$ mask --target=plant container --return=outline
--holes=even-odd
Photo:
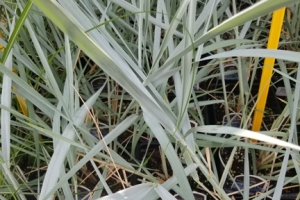
[[[196,200],[206,200],[207,198],[208,197],[204,194],[197,192],[193,191],[193,192],[195,199]],[[179,200],[185,200],[178,194],[174,195],[175,198]]]

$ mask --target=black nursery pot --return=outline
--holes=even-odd
[[[244,160],[245,154],[244,149],[243,147],[239,147],[234,155],[233,162],[231,166],[230,171],[231,175],[235,178],[233,182],[228,176],[227,178],[224,187],[225,192],[231,197],[234,197],[234,199],[243,199],[243,192],[239,191],[244,189],[244,175],[242,175],[244,172]],[[250,181],[249,185],[250,187],[249,191],[249,195],[252,196],[256,195],[258,193],[262,193],[266,191],[268,185],[267,181],[257,176],[251,175],[250,176]],[[231,153],[233,148],[225,147],[227,148],[221,148],[218,153],[219,153],[219,157],[222,162],[220,162],[218,169],[221,177],[224,170],[223,164],[226,165]],[[250,174],[253,170],[251,167],[253,164],[251,159],[249,159],[250,165]],[[251,157],[250,152],[248,156],[249,158]]]
[[[147,152],[148,141],[144,140],[140,140],[136,148],[135,152],[135,156],[137,160],[141,161],[145,155],[146,153],[146,159],[150,158],[147,156],[152,156],[153,158],[152,160],[148,160],[146,167],[148,167],[156,169],[159,167],[155,166],[156,164],[159,166],[161,165],[160,158],[159,146],[160,146],[159,142],[156,140],[151,141]],[[207,198],[206,194],[201,193],[194,191],[193,192],[195,199],[196,200],[207,200]],[[131,179],[131,185],[135,185],[140,183],[139,178],[137,175],[133,175]],[[179,196],[181,195],[176,194],[173,196],[177,199],[183,200],[183,198]],[[171,170],[171,168],[167,162],[167,168]],[[196,189],[197,188],[192,186],[191,185],[192,189]],[[174,145],[174,143],[171,143],[171,145]],[[170,174],[172,172],[168,170]]]
[[[97,78],[93,78],[90,82],[91,86],[93,87],[94,91],[98,91],[99,89],[103,87],[103,90],[102,91],[106,93],[108,92],[108,90],[106,82],[106,78],[104,77],[95,77]]]
[[[202,194],[203,193],[194,192],[193,193],[195,200],[206,200],[207,199],[206,195]],[[180,195],[176,194],[174,197],[179,200],[184,200]]]
[[[231,63],[232,64],[228,64],[224,65],[224,79],[226,84],[235,84],[239,81],[238,70],[235,64]],[[214,77],[210,79],[205,82],[206,85],[213,84],[221,84],[222,82],[222,78],[219,72],[219,76],[215,76],[217,75],[215,71],[212,71],[209,75],[213,76]],[[248,73],[246,77],[244,77],[245,79],[250,80],[252,75],[252,74],[251,70],[250,73]],[[257,81],[256,77],[255,80]]]
[[[93,128],[90,130],[90,134],[96,138],[98,139],[102,139],[103,136],[104,137],[109,133],[109,129],[100,129],[101,133],[101,134],[98,132],[97,128]],[[102,136],[100,135],[102,134]]]
[[[223,118],[225,114],[224,107],[222,107],[222,104],[215,104],[207,107],[209,115],[209,124],[214,125],[218,124],[221,125],[229,125],[235,127],[242,127],[240,120],[231,118],[232,120],[228,123],[225,118]],[[272,111],[274,115],[280,114],[282,111],[282,105],[276,97],[284,97],[284,90],[281,85],[278,92],[278,88],[270,87],[266,104],[266,107]],[[237,151],[232,166],[234,166],[233,175],[235,177],[242,174],[244,169],[244,151],[241,146]],[[223,173],[224,168],[220,161],[220,157],[225,160],[224,164],[226,165],[226,159],[231,155],[232,148],[223,148],[219,150],[220,156],[218,155],[215,156],[216,161],[219,162],[218,167],[218,173],[220,177]],[[224,190],[228,193],[236,192],[233,197],[236,199],[242,199],[242,195],[239,193],[237,187],[233,186],[231,181],[227,181],[227,186],[225,183]],[[295,190],[284,190],[280,199],[286,200],[291,199],[295,199],[297,196],[299,191]],[[239,95],[239,89],[238,84],[235,89],[233,84],[227,84],[227,92],[232,90],[235,95]],[[258,93],[259,84],[254,84],[251,91],[252,96],[256,96]],[[207,89],[210,91],[216,91],[217,87],[222,89],[222,84],[214,84]],[[271,125],[275,118],[269,117],[264,117],[264,122]],[[213,95],[219,99],[223,99],[222,91],[218,92],[214,92]],[[256,188],[249,191],[250,195],[254,195],[262,188]],[[238,178],[240,180],[236,180],[241,190],[243,185],[243,178]],[[294,176],[297,174],[292,171],[289,174],[289,176]],[[250,162],[250,171],[252,170],[251,165],[252,167],[251,159],[249,159]],[[273,186],[275,183],[270,182]],[[249,152],[249,158],[251,158],[251,156]],[[296,128],[299,130],[299,127]]]
[[[224,72],[225,74],[224,79],[226,83],[234,84],[238,82],[238,80],[239,80],[237,67],[233,64],[229,64],[224,66]],[[218,76],[217,81],[221,81],[221,77],[219,77]]]
[[[249,185],[250,186],[249,191],[249,196],[253,196],[257,194],[265,192],[268,186],[268,182],[265,180],[257,176],[254,176],[250,175],[249,180],[250,180]],[[242,199],[243,197],[242,193],[239,191],[244,189],[244,176],[242,175],[238,175],[240,176],[236,176],[234,182],[231,186],[224,189],[227,194],[234,194],[229,196],[234,196],[234,199]]]
[[[238,128],[243,126],[239,117],[240,113],[231,112],[230,117],[231,121],[227,121],[227,117],[224,117],[225,113],[224,104],[214,104],[207,107],[209,115],[209,125],[227,125]],[[231,173],[234,177],[243,174],[244,164],[244,150],[241,146],[236,152],[232,166]],[[220,157],[223,159],[225,166],[233,148],[221,148],[218,153],[214,157],[217,163],[219,177],[221,177],[223,173],[224,169],[223,165],[221,164]],[[275,95],[274,88],[271,87],[269,90],[266,106],[271,110],[273,114],[277,114],[281,113],[281,109]],[[208,95],[208,99],[213,99],[209,96],[212,95],[218,99],[224,99],[222,88],[222,84],[215,83],[217,84],[211,84],[208,90],[213,92]],[[226,92],[233,92],[229,95],[238,97],[239,93],[239,85],[231,82],[231,83],[226,82]],[[227,180],[224,188],[229,194],[237,189],[232,186],[232,182],[228,179]],[[257,96],[259,87],[258,83],[252,85],[251,94],[252,97]],[[270,117],[264,117],[264,121],[270,125],[266,127],[269,129],[275,117],[273,119],[271,114]],[[234,198],[239,199],[243,199],[240,193],[234,194]],[[251,102],[251,96],[249,99],[249,105],[253,104],[253,107],[255,102]],[[251,126],[251,120],[247,126],[249,129]],[[243,184],[243,181],[237,180],[237,182]],[[251,194],[257,192],[253,190],[249,193]],[[250,171],[252,171],[251,167],[252,165],[250,162]],[[251,158],[250,152],[248,157]],[[232,107],[235,108],[235,106]]]
[[[148,144],[149,141],[142,139],[138,142],[138,143],[135,150],[135,158],[140,161],[142,160],[145,154],[149,154],[149,157],[152,152],[152,156],[157,156],[157,153],[159,153],[159,146],[160,146],[158,141],[153,139],[149,145],[148,152],[146,152]],[[131,176],[131,181],[130,179],[131,185],[136,185],[140,183],[138,180],[138,176],[134,174],[134,175]],[[146,156],[147,158],[147,155]]]
[[[148,141],[146,140],[140,140],[135,150],[135,156],[137,160],[142,160],[145,154],[146,154],[146,150],[148,145]],[[157,151],[159,147],[159,142],[156,140],[152,140],[149,146],[148,151],[149,152]]]

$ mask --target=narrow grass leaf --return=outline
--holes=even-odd
[[[276,50],[258,49],[246,49],[242,50],[234,50],[217,54],[212,56],[207,57],[201,60],[213,59],[218,58],[225,58],[238,56],[241,57],[267,57],[296,62],[300,62],[300,56],[299,58],[300,53],[286,50]]]
[[[176,200],[176,198],[162,186],[159,184],[155,187],[154,186],[154,190],[157,192],[161,199]]]
[[[40,198],[43,199],[48,192],[54,187],[58,180],[61,168],[65,160],[65,157],[67,153],[70,148],[70,144],[63,141],[59,141],[55,149],[52,157],[48,166],[48,170],[47,170],[41,191]],[[76,126],[81,126],[82,123],[88,113],[90,108],[94,103],[98,97],[100,93],[100,91],[99,91],[92,96],[91,96],[87,102],[83,105],[81,107],[72,118],[73,121]],[[63,133],[63,137],[64,136],[71,140],[74,140],[75,136],[74,129],[73,125],[70,123],[66,128]]]
[[[132,199],[144,199],[147,197],[149,197],[148,194],[153,188],[154,186],[150,183],[142,183],[144,184],[140,184],[120,191],[108,196],[97,199],[98,200],[111,200]]]
[[[30,127],[31,127],[39,131],[39,134],[46,136],[50,138],[55,139],[58,141],[62,141],[69,144],[70,145],[74,145],[72,146],[77,147],[83,149],[90,149],[90,147],[86,146],[83,145],[76,142],[75,141],[68,138],[52,131],[50,130],[45,129],[33,124],[25,122],[20,120],[20,122],[22,122]]]
[[[110,45],[104,45],[106,53],[99,46],[103,44],[103,40],[97,44],[80,29],[77,23],[70,19],[69,13],[62,9],[60,5],[53,1],[40,0],[38,1],[34,0],[35,4],[44,11],[46,15],[52,19],[68,36],[86,52],[89,57],[93,59],[104,71],[121,85],[129,93],[145,108],[147,108],[147,111],[155,113],[161,113],[157,116],[164,127],[170,131],[174,129],[175,118],[171,111],[162,100],[161,96],[156,96],[159,102],[155,101],[154,100],[150,93],[143,85],[140,80],[123,59],[120,58],[119,55],[114,52]],[[97,34],[97,35],[93,34],[94,40],[100,40],[96,38],[101,35]],[[55,15],[53,12],[49,12],[49,8],[51,10],[56,10]],[[158,105],[158,102],[162,104],[162,107]],[[114,59],[107,55],[110,54]],[[151,92],[155,92],[153,89]]]
[[[252,148],[252,149],[256,149],[264,151],[269,151],[283,153],[286,151],[282,150],[281,150],[277,148],[272,148],[267,146],[263,146],[259,144],[255,144],[249,143],[242,141],[236,140],[236,138],[227,138],[216,136],[209,135],[205,135],[202,133],[194,133],[194,137],[196,138],[196,142],[198,145],[200,141],[202,145],[200,146],[207,147],[208,147],[210,141],[211,142],[216,143],[216,147],[232,147],[236,146]],[[279,137],[284,134],[282,133]]]
[[[138,13],[143,12],[135,6],[123,0],[111,0],[111,2],[112,2],[127,10],[132,13]],[[150,22],[156,26],[158,26],[164,29],[164,30],[168,30],[169,28],[169,26],[165,24],[151,16],[149,16],[149,22]],[[181,38],[183,37],[183,34],[178,31],[175,31],[175,35]]]
[[[21,187],[18,182],[15,178],[14,175],[10,169],[10,168],[7,167],[7,162],[5,162],[5,161],[1,155],[2,155],[2,151],[0,151],[0,167],[1,171],[10,185],[13,187],[15,194],[19,196],[21,200],[26,200],[25,196],[21,193],[22,194],[18,194],[17,192],[20,188]],[[11,189],[13,189],[12,188],[8,188]],[[11,193],[11,190],[10,191]]]
[[[167,60],[161,67],[168,66],[177,61],[184,55],[189,52],[195,47],[197,47],[202,44],[218,35],[230,30],[235,27],[245,23],[250,20],[254,19],[262,15],[268,14],[269,13],[279,8],[293,4],[298,3],[298,0],[263,0],[259,2],[237,14],[212,29],[206,33],[195,38],[195,40],[193,44],[187,47],[182,50],[177,54],[170,56]]]
[[[6,167],[10,169],[10,142],[11,144],[10,138],[11,132],[10,121],[11,117],[9,112],[7,110],[1,109],[1,138],[2,156],[6,163]],[[8,76],[4,74],[3,77],[2,87],[1,98],[1,104],[9,108],[11,107],[11,101],[12,95],[11,97],[12,89],[12,79]],[[7,70],[11,71],[12,69],[13,61],[12,54],[9,50],[9,53],[7,54],[5,59],[2,59],[1,63],[5,63],[4,64]],[[12,31],[15,24],[15,16],[11,25],[11,29]],[[11,31],[10,38],[12,34],[12,32]]]
[[[155,135],[159,142],[161,146],[161,148],[164,152],[174,172],[175,177],[176,176],[180,186],[185,198],[190,199],[194,199],[192,195],[192,192],[188,182],[187,178],[183,172],[183,167],[174,149],[166,135],[165,131],[162,128],[156,118],[157,117],[151,116],[148,112],[144,112],[144,117],[145,121],[151,129],[154,135]]]
[[[162,57],[163,53],[167,47],[167,46],[169,42],[172,38],[172,36],[174,33],[176,29],[176,28],[180,22],[180,20],[185,12],[188,4],[190,3],[190,0],[183,0],[180,5],[176,12],[176,13],[173,18],[173,19],[170,24],[164,38],[162,42],[158,53],[157,54],[156,60],[154,60],[153,65],[154,67],[159,60]],[[153,71],[150,71],[150,75],[152,72]]]
[[[59,83],[58,79],[55,78],[55,74],[56,74],[55,70],[52,70],[49,63],[48,62],[47,56],[44,52],[42,46],[39,41],[35,32],[33,28],[33,24],[29,24],[31,23],[29,21],[25,21],[25,25],[28,30],[30,36],[39,58],[41,62],[46,73],[45,72],[45,77],[46,77],[45,81],[47,84],[53,91],[54,96],[62,103],[63,107],[65,110],[67,116],[71,116],[70,115],[68,111],[68,108],[67,103],[69,102],[65,102],[65,101],[62,94],[60,90]]]
[[[25,97],[26,99],[30,101],[50,117],[52,117],[54,112],[55,108],[51,103],[36,91],[30,86],[22,79],[15,74],[10,70],[6,69],[6,67],[0,63],[0,71],[4,74],[10,77],[13,81],[14,82],[13,85],[17,90],[18,91],[18,95]]]
[[[60,177],[59,181],[54,187],[49,190],[48,189],[48,194],[45,194],[44,198],[47,199],[51,197],[56,191],[57,190],[71,178],[77,171],[81,169],[83,165],[84,165],[102,150],[106,148],[108,144],[109,144],[116,138],[121,134],[137,120],[139,116],[135,115],[131,115],[122,122],[116,127],[107,135],[94,146],[91,150],[87,152],[85,156],[71,169],[70,170],[64,177]],[[106,182],[101,182],[107,191],[109,190],[109,187],[108,187]],[[101,179],[102,175],[100,174],[99,178]]]
[[[11,25],[14,27],[12,30],[10,37],[8,41],[8,43],[5,49],[1,59],[1,63],[5,63],[5,62],[8,57],[10,52],[11,52],[12,48],[15,43],[21,29],[22,28],[25,21],[26,20],[29,13],[33,4],[34,3],[30,0],[28,1],[27,1],[26,5],[20,16],[17,21],[16,26],[15,24]],[[15,17],[14,18],[15,20]]]
[[[235,135],[239,137],[244,137],[258,140],[266,142],[266,143],[278,145],[283,147],[290,148],[295,150],[300,151],[300,147],[296,145],[268,136],[257,132],[255,132],[248,130],[225,126],[211,125],[205,125],[207,126],[195,127],[197,128],[193,128],[186,134],[193,132],[197,132],[197,131],[206,133],[223,134]]]
[[[214,105],[212,104],[224,103],[224,100],[211,100],[207,101],[200,101],[192,103],[189,103],[188,107],[191,108],[195,107],[195,103],[196,104],[199,106]]]
[[[287,148],[285,154],[284,153],[284,158],[281,167],[279,177],[277,182],[273,199],[277,199],[279,200],[281,196],[282,190],[284,184],[284,180],[286,176],[287,166],[288,160],[290,156],[290,148]],[[289,137],[288,142],[291,143],[294,135],[296,131],[295,131],[298,109],[293,109],[291,115],[291,126],[289,130]],[[299,92],[296,92],[294,97],[293,108],[297,108],[299,105],[299,99],[300,97]],[[297,73],[297,81],[300,81],[300,70],[298,70]],[[300,90],[300,84],[298,83],[297,82],[295,90],[298,91]],[[300,61],[298,64],[298,68],[300,63]]]

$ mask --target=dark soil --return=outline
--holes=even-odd
[[[153,141],[151,145],[149,147],[147,152],[147,142],[143,141],[145,142],[140,143],[139,147],[136,150],[136,158],[141,161],[144,157],[144,167],[146,167],[158,181],[162,183],[168,179],[166,178],[168,178],[173,175],[170,164],[166,159],[166,161],[168,172],[167,171],[168,177],[165,177],[165,174],[162,169],[162,162],[159,150],[159,144],[157,141]],[[209,200],[213,199],[206,193],[204,189],[200,188],[200,186],[190,177],[188,177],[191,187],[192,190],[207,195],[207,199]],[[213,189],[209,182],[206,178],[201,172],[200,170],[197,170],[199,178],[205,186],[206,187],[211,191],[213,191]],[[141,183],[141,177],[137,176],[135,176],[136,179],[131,182],[132,184],[133,185]],[[179,150],[178,152],[178,156],[181,157],[180,152]],[[199,199],[203,199],[201,198],[196,198]],[[182,199],[180,198],[178,197],[178,199]]]
[[[272,124],[276,117],[281,111],[280,107],[277,101],[274,101],[275,97],[274,92],[272,87],[269,92],[269,95],[267,99],[265,112],[263,120],[262,130],[269,130]],[[227,97],[228,103],[230,108],[229,109],[230,113],[236,113],[241,111],[236,109],[240,106],[238,106],[239,90],[238,85],[227,85],[226,89],[228,93]],[[225,109],[224,104],[214,104],[208,107],[210,115],[210,124],[214,124],[223,125],[223,118],[225,114]],[[208,99],[220,99],[218,100],[225,99],[221,90],[222,85],[217,85],[211,85],[209,90],[214,90],[215,92],[210,93],[210,96],[208,96]],[[253,108],[255,103],[255,99],[258,93],[258,85],[252,85],[251,95],[249,98],[247,108]],[[241,104],[239,109],[243,108]]]
[[[166,162],[168,171],[166,175],[162,168],[162,162],[159,150],[159,144],[154,141],[146,151],[147,143],[146,141],[140,143],[140,144],[136,151],[136,157],[140,162],[144,157],[144,166],[156,177],[157,181],[163,183],[170,176],[172,176],[172,171],[170,165],[166,159]],[[281,110],[280,105],[275,99],[274,91],[271,87],[267,101],[267,106],[265,115],[263,119],[264,124],[262,130],[269,130],[276,116]],[[91,190],[94,189],[99,180],[95,173],[91,173],[93,168],[90,164],[86,164],[86,172],[80,171],[77,176],[82,180],[85,180],[81,183]],[[230,170],[231,175],[235,177],[244,173],[244,148],[239,147],[235,155],[233,163]],[[209,124],[223,124],[223,117],[225,113],[223,104],[215,104],[215,105],[207,107],[209,114]],[[117,178],[112,177],[106,181],[114,193],[124,188]],[[125,177],[122,175],[123,178],[129,178],[131,186],[133,185],[141,183],[142,177],[141,177],[127,173]],[[223,148],[220,153],[225,165],[233,148]],[[232,91],[235,96],[239,96],[239,90],[238,86],[234,89],[234,84],[238,81],[234,80],[228,80],[232,84],[227,87],[228,92]],[[198,169],[198,174],[204,185],[212,191],[214,190],[202,173]],[[197,191],[205,194],[205,192],[189,177],[190,184],[193,191]],[[250,100],[255,99],[258,92],[258,83],[252,87]],[[222,91],[217,91],[210,93],[215,98],[209,97],[209,99],[223,99]],[[263,170],[259,170],[254,173],[267,176],[270,172],[268,168]],[[92,86],[97,89],[104,83],[100,80],[94,80]],[[299,191],[299,188],[293,188],[284,190],[284,193],[295,193]],[[122,135],[119,139],[121,138],[120,142],[127,140],[131,135],[131,133],[127,133]],[[210,90],[215,90],[223,87],[217,83],[210,86]],[[224,187],[231,188],[232,184],[232,180],[228,177]],[[253,171],[253,165],[250,154],[249,152],[250,170],[250,175]],[[171,91],[168,96],[170,103],[175,97],[175,93],[174,95]],[[236,120],[230,123],[232,124],[230,125],[239,127],[241,123]],[[287,176],[293,176],[296,174],[294,170],[288,170]],[[222,175],[223,170],[221,165],[219,165],[219,175]],[[270,188],[274,187],[277,183],[270,181]],[[254,107],[254,101],[250,101],[248,107]],[[234,113],[237,107],[235,104],[232,108],[231,112]],[[213,199],[207,194],[207,200]],[[254,152],[256,157],[258,158],[258,152]],[[104,197],[106,193],[104,189],[102,194]],[[178,200],[183,198],[177,197]],[[118,171],[122,174],[124,172]],[[180,157],[180,152],[178,152],[178,153]],[[203,199],[199,197],[198,199]]]
[[[124,171],[120,169],[116,170],[116,168],[110,165],[103,165],[103,163],[98,163],[95,159],[95,163],[99,168],[100,173],[102,174],[105,169],[107,168],[107,172],[106,181],[109,187],[113,193],[117,192],[126,188],[132,185],[130,183],[129,181],[132,175],[131,173],[127,172]],[[89,162],[84,166],[83,166],[81,170],[77,172],[77,179],[79,183],[79,185],[82,185],[86,187],[91,191],[95,191],[96,187],[100,180],[93,168],[92,164]],[[105,196],[108,194],[107,193],[103,187],[103,191],[101,196]],[[123,185],[120,180],[120,178],[123,182],[124,180]]]

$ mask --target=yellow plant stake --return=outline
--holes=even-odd
[[[255,111],[253,120],[252,131],[260,131],[263,116],[264,112],[270,84],[273,68],[275,62],[275,58],[265,58],[263,69],[260,82],[258,96],[258,100]],[[272,20],[269,37],[268,42],[267,49],[277,49],[278,47],[279,40],[283,22],[285,10],[285,7],[275,11],[273,14]],[[255,143],[257,140],[252,139],[251,141]]]
[[[27,107],[26,99],[17,95],[16,96],[17,100],[22,111],[23,115],[28,116]],[[17,73],[17,72],[13,67],[13,71],[16,75]],[[14,87],[12,87],[15,92],[17,92],[17,89]]]

